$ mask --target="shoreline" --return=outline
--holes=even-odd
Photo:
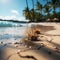
[[[60,60],[60,36],[46,36],[46,35],[43,35],[44,36],[41,41],[37,41],[32,43],[30,42],[31,45],[28,44],[28,45],[23,45],[23,44],[15,44],[11,42],[11,44],[8,44],[6,43],[5,45],[4,43],[2,45],[0,45],[2,47],[0,48],[0,58],[1,60],[35,60],[33,58],[36,58],[37,60]],[[44,24],[44,23],[43,24],[41,23],[43,25],[45,26],[41,29],[41,27],[39,26],[40,29],[42,30],[42,29],[45,29],[43,31],[46,30],[44,33],[48,34],[49,33],[49,34],[56,34],[57,35],[57,34],[60,34],[60,29],[59,26],[60,26],[60,24]],[[50,30],[49,29],[47,30],[46,26],[52,26],[53,25],[53,26],[55,29],[52,29],[50,28]],[[28,56],[28,57],[33,57],[33,58],[27,58],[26,56]],[[38,25],[40,25],[39,23]],[[22,55],[20,56],[20,54]],[[44,37],[46,37],[44,38]],[[45,27],[45,28],[44,27]],[[49,27],[48,27],[49,28]],[[46,39],[45,38],[46,38]],[[19,41],[18,41],[19,42]],[[24,58],[25,57],[25,58]]]

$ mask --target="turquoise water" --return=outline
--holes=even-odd
[[[17,23],[4,21],[0,21],[0,27],[20,27],[28,25],[26,24],[28,23]]]
[[[19,40],[24,37],[26,36],[24,34],[27,27],[27,23],[16,23],[10,22],[0,21],[0,41],[8,42],[11,41],[15,40]]]

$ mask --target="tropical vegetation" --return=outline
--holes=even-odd
[[[31,22],[55,22],[53,21],[58,22],[60,22],[60,11],[57,11],[57,9],[60,9],[60,0],[42,0],[46,2],[47,3],[43,4],[39,1],[41,0],[36,0],[36,2],[35,4],[34,2],[35,0],[31,0],[32,2],[32,4],[33,8],[29,9],[28,2],[28,0],[26,0],[26,7],[23,11],[23,15],[25,16],[26,20],[29,20]]]

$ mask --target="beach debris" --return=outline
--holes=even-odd
[[[29,56],[31,55],[22,56],[18,51],[17,55],[18,53],[19,57],[24,58],[26,58],[31,59],[29,58],[36,60],[38,60],[33,56]]]
[[[36,28],[34,27],[33,29],[32,27],[28,33],[28,40],[35,41],[39,41],[38,36],[39,38],[39,34],[41,34],[40,28],[39,30],[36,26]]]
[[[18,45],[15,45],[15,47],[18,47]]]
[[[59,53],[60,53],[60,49],[58,47],[54,47],[55,51]]]
[[[31,39],[31,41],[37,41],[37,36],[32,36]]]
[[[14,44],[21,44],[19,42],[15,42]]]
[[[16,53],[19,54],[21,52],[20,48],[19,51],[18,49]]]
[[[38,47],[37,50],[40,50],[43,46],[44,48],[44,44],[43,43],[39,44],[42,45]]]
[[[35,29],[35,33],[38,34],[40,34],[40,29]]]
[[[39,50],[40,50],[42,46],[41,46],[36,49]]]

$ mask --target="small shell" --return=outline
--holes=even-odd
[[[21,51],[22,50],[17,50],[16,54],[17,53],[18,55]]]
[[[30,45],[29,48],[32,48]]]

